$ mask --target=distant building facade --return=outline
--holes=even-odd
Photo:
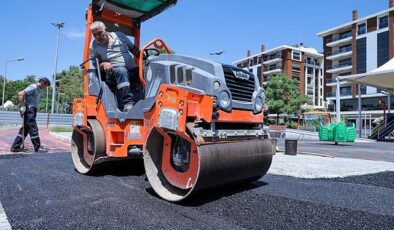
[[[247,57],[233,62],[233,65],[246,69],[254,74],[258,76],[261,85],[265,87],[269,82],[270,78],[282,72],[286,74],[291,79],[296,79],[299,83],[299,89],[301,93],[309,97],[308,107],[313,108],[323,108],[327,105],[324,100],[323,62],[323,54],[317,52],[317,50],[313,48],[305,48],[302,43],[293,46],[283,45],[269,50],[265,50],[265,46],[261,46],[261,52],[253,55],[250,54],[250,51],[247,52]]]
[[[362,18],[358,18],[358,11],[354,10],[352,14],[352,21],[318,33],[317,35],[323,38],[324,62],[325,98],[335,106],[329,107],[333,110],[336,105],[336,77],[369,72],[381,66],[394,57],[394,0],[390,0],[388,9],[376,13]],[[382,116],[384,108],[387,108],[387,97],[382,90],[373,87],[365,86],[361,86],[362,109],[364,117],[363,124],[368,115],[368,118]],[[356,120],[358,112],[358,85],[343,80],[340,84],[341,114],[347,114],[348,118]],[[392,100],[392,108],[394,105],[394,100]]]

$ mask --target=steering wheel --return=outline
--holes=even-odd
[[[147,58],[152,55],[158,56],[160,53],[159,49],[160,50],[166,50],[167,53],[171,53],[171,51],[167,45],[165,44],[161,38],[155,38],[149,42],[144,46],[141,48],[141,52],[143,52],[143,55],[140,55],[139,59],[138,57],[138,65],[140,66],[139,71],[139,78],[141,83],[145,88],[146,84],[145,79],[144,80],[143,68],[142,68],[144,65],[144,59]],[[153,46],[156,48],[147,48],[151,46]]]
[[[160,55],[160,51],[158,49],[154,48],[148,48],[144,50],[144,57],[145,61],[149,56],[158,56]]]

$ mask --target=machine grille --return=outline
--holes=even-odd
[[[232,95],[232,99],[235,100],[239,101],[250,102],[252,99],[253,94],[255,86],[254,77],[249,77],[249,79],[243,79],[235,77],[234,73],[231,71],[225,71],[224,73],[227,86],[229,89]]]

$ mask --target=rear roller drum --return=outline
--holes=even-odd
[[[71,146],[71,153],[75,169],[80,173],[87,174],[91,172],[95,169],[97,165],[95,161],[98,157],[106,155],[105,142],[105,138],[104,131],[100,123],[95,119],[88,119],[88,128],[84,129],[74,128],[72,135]]]
[[[150,183],[155,192],[161,197],[166,200],[174,202],[182,200],[198,190],[224,184],[242,181],[247,181],[256,180],[263,176],[269,169],[272,159],[272,154],[271,140],[264,140],[260,139],[238,142],[233,142],[209,144],[198,146],[190,135],[179,133],[169,133],[159,128],[153,128],[150,132],[148,136],[144,151],[144,163],[147,176]]]

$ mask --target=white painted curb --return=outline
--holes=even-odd
[[[1,201],[0,204],[0,230],[10,230],[12,229],[10,223],[9,223],[5,212],[2,206]]]

